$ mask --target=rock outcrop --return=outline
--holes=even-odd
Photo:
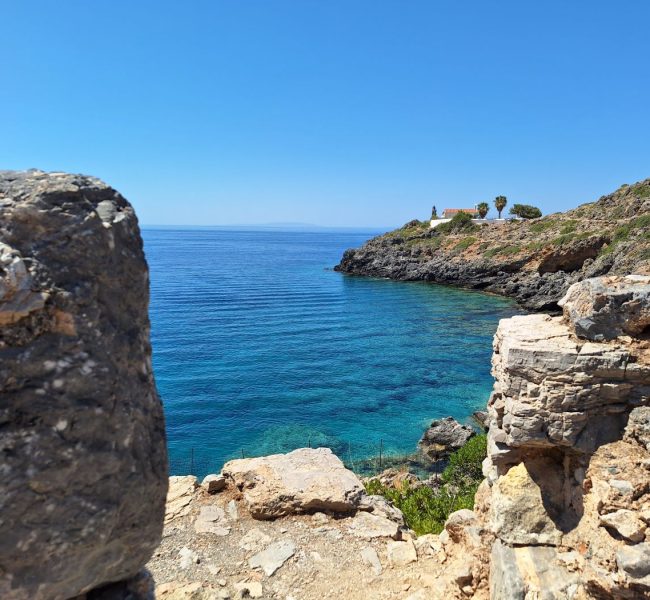
[[[566,295],[558,304],[564,308],[564,315],[571,328],[578,337],[595,341],[611,340],[623,335],[638,336],[650,327],[650,276],[630,275],[622,278],[609,277],[590,279],[570,287]]]
[[[650,565],[648,559],[650,512],[650,347],[644,324],[650,305],[646,279],[637,277],[607,277],[575,284],[562,302],[565,317],[538,315],[518,316],[501,321],[495,338],[493,359],[494,389],[489,404],[488,459],[483,463],[487,484],[477,498],[476,511],[482,514],[482,525],[492,533],[490,575],[491,599],[505,600],[538,597],[553,599],[586,598],[641,598],[650,596]]]
[[[427,429],[418,443],[419,450],[430,460],[435,461],[446,457],[462,447],[469,439],[475,435],[475,431],[470,426],[462,425],[450,416],[439,420],[434,420]]]
[[[258,458],[232,460],[224,466],[222,472],[242,492],[248,509],[254,518],[271,519],[290,514],[319,511],[326,511],[342,513],[356,511],[365,492],[361,481],[327,448],[301,448],[286,454],[271,455]]]
[[[335,269],[344,273],[413,281],[426,281],[489,291],[513,298],[526,308],[537,311],[558,311],[558,301],[563,297],[570,285],[583,279],[606,275],[650,274],[650,179],[631,185],[625,185],[615,192],[594,202],[566,212],[528,221],[520,220],[499,224],[474,226],[450,232],[429,228],[429,222],[410,221],[402,228],[374,238],[359,248],[347,250]]]
[[[0,598],[15,600],[53,600],[70,598],[101,586],[133,577],[144,565],[160,541],[167,484],[167,465],[163,415],[152,372],[148,313],[148,272],[134,209],[120,194],[95,178],[57,173],[0,171],[0,417],[2,454],[0,488]],[[139,583],[121,589],[143,589]]]

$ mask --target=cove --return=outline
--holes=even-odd
[[[304,446],[329,446],[347,462],[377,455],[381,443],[384,454],[411,454],[429,420],[449,415],[465,422],[472,411],[484,407],[492,386],[490,371],[492,340],[499,319],[521,312],[511,300],[480,293],[423,283],[409,283],[342,275],[331,270],[345,249],[363,244],[373,232],[209,229],[143,229],[151,280],[151,325],[155,376],[165,409],[171,474],[218,472],[224,462],[232,458],[281,452]]]

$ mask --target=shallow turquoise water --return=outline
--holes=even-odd
[[[143,230],[151,276],[151,312],[155,375],[166,411],[171,474],[216,471],[229,458],[289,450],[296,447],[328,445],[345,459],[376,455],[381,439],[387,453],[411,453],[429,420],[449,415],[465,421],[474,409],[484,407],[493,383],[490,374],[491,341],[499,319],[519,312],[514,303],[497,297],[440,286],[344,276],[331,270],[346,248],[359,245],[372,235],[368,233],[343,233],[218,230]]]

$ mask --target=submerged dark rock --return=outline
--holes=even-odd
[[[135,577],[160,542],[168,481],[163,411],[153,380],[148,313],[148,271],[134,209],[120,194],[96,178],[58,173],[0,171],[0,415],[2,455],[0,490],[0,597],[16,600],[66,599],[106,585]]]

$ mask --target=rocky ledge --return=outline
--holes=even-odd
[[[429,227],[429,222],[412,221],[399,229],[372,239],[360,248],[347,250],[336,270],[347,274],[379,277],[410,281],[426,281],[488,291],[514,298],[524,307],[537,311],[558,311],[558,303],[572,283],[588,278],[610,274],[623,275],[631,273],[650,274],[650,179],[631,185],[625,185],[615,192],[596,201],[566,212],[528,221],[510,221],[501,225],[473,226],[445,233]]]
[[[450,515],[441,534],[416,537],[405,525],[402,514],[381,497],[367,495],[360,481],[328,450],[301,449],[285,455],[233,461],[198,487],[195,478],[172,478],[164,540],[149,566],[158,583],[158,596],[169,600],[241,597],[290,598],[405,598],[523,600],[542,598],[550,600],[631,599],[650,597],[650,337],[647,320],[650,303],[650,276],[605,277],[575,284],[563,299],[563,317],[535,314],[502,320],[495,337],[493,361],[494,389],[488,405],[488,455],[483,465],[485,479],[476,493],[474,510],[461,510]],[[429,434],[437,457],[446,445],[457,445],[472,434],[451,420],[434,421]]]
[[[402,513],[381,497],[367,494],[360,480],[327,449],[304,448],[282,455],[232,461],[224,466],[221,474],[207,476],[200,485],[194,476],[171,477],[162,543],[147,565],[156,582],[156,598],[163,600],[211,600],[235,598],[275,598],[285,600],[321,600],[327,598],[354,600],[403,598],[413,600],[454,598],[456,591],[464,597],[472,596],[481,579],[474,577],[465,564],[465,557],[454,549],[479,548],[482,533],[476,526],[476,516],[470,511],[460,511],[451,517],[443,534],[416,537],[405,525]],[[487,561],[482,569],[487,577]]]

